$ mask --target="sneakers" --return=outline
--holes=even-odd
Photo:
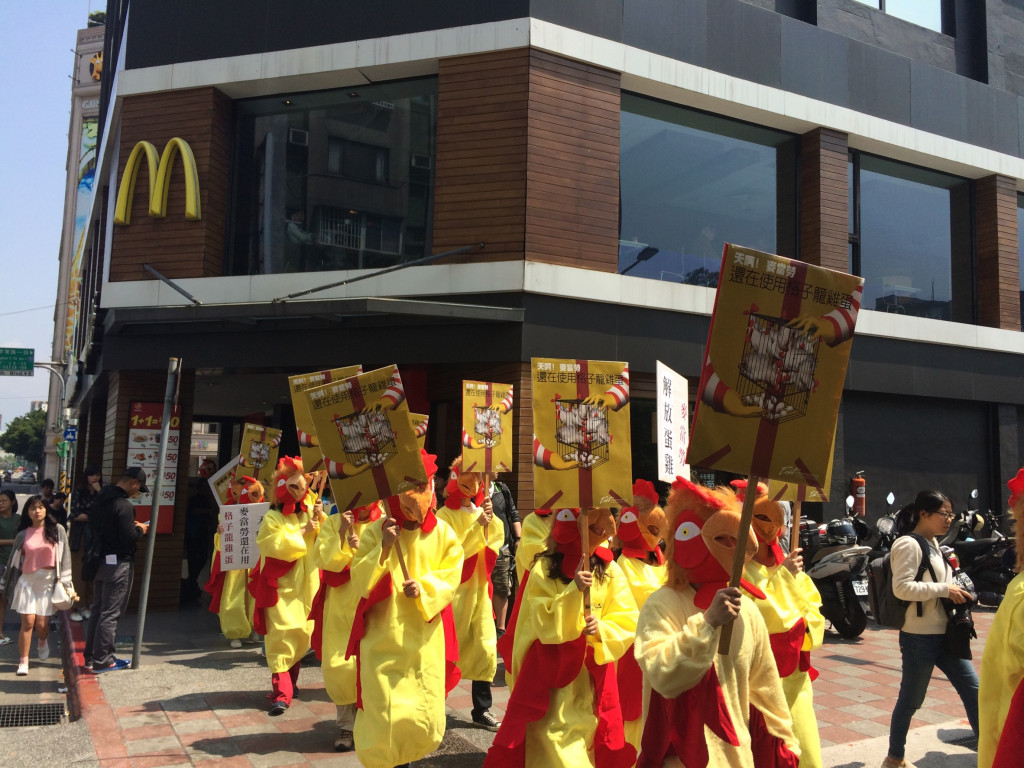
[[[70,618],[72,621],[79,622],[83,621],[85,617],[77,609],[70,614]]]
[[[91,615],[91,611],[87,608],[82,608],[78,611],[83,619],[89,619]]]
[[[472,715],[472,719],[474,724],[487,730],[494,732],[498,731],[501,724],[490,712],[485,710],[484,712]]]
[[[6,636],[2,636],[0,639],[0,646],[7,645],[13,642],[13,638]]]
[[[269,716],[273,717],[282,715],[288,709],[288,704],[283,700],[277,700],[273,702],[268,714]]]
[[[242,646],[242,641],[239,639],[232,639],[230,642],[230,647],[234,649],[241,648]]]
[[[26,676],[28,673],[28,666],[27,662],[25,663],[19,663],[16,671],[16,675],[21,676]]]
[[[916,768],[915,765],[904,759],[894,759],[888,756],[887,755],[882,764],[882,768]]]
[[[339,752],[348,752],[354,750],[354,743],[353,732],[350,730],[342,729],[334,743],[334,749]]]
[[[131,662],[123,659],[115,659],[113,663],[105,667],[96,667],[95,664],[90,668],[86,668],[94,674],[99,674],[105,672],[122,670],[127,669],[131,666]]]
[[[43,661],[47,660],[50,656],[50,649],[47,640],[41,640],[37,645],[37,651],[39,660]]]

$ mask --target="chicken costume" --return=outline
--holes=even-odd
[[[667,527],[665,513],[658,504],[658,495],[651,481],[639,479],[633,485],[634,506],[624,508],[620,515],[617,536],[622,546],[617,562],[622,571],[638,609],[642,608],[648,597],[665,583],[664,558],[659,543]],[[643,678],[631,645],[617,664],[616,668],[626,739],[639,754],[642,726]]]
[[[317,599],[322,601],[322,638],[314,631],[312,644],[322,662],[323,677],[327,693],[338,708],[337,721],[340,733],[336,749],[344,751],[350,750],[357,697],[356,658],[345,659],[352,623],[360,597],[351,583],[351,564],[362,534],[366,527],[383,516],[380,501],[348,512],[329,516],[322,526],[317,541],[317,559],[321,572],[321,587]]]
[[[464,554],[455,534],[446,523],[436,518],[433,485],[436,457],[423,453],[428,484],[399,495],[398,504],[391,506],[391,518],[378,520],[366,527],[351,566],[352,587],[360,597],[349,643],[348,656],[357,656],[359,697],[354,733],[357,756],[366,768],[387,768],[419,759],[438,748],[445,730],[445,694],[453,680],[447,668],[455,638],[448,609],[461,579]],[[400,550],[418,596],[408,597],[398,555]],[[400,531],[396,546],[384,546],[385,525],[393,528],[396,520]]]
[[[632,644],[638,612],[624,576],[608,550],[598,545],[614,533],[614,520],[609,509],[576,510],[562,508],[555,513],[549,548],[530,570],[505,640],[512,636],[511,657],[505,661],[515,685],[501,726],[485,759],[484,768],[565,767],[627,768],[635,761],[635,751],[624,739],[614,664]],[[583,559],[580,525],[588,526],[588,556],[591,572],[604,568],[603,578],[595,572],[589,592],[590,606],[598,634],[585,634],[584,593],[573,578]]]
[[[650,596],[640,612],[634,652],[644,676],[644,727],[639,768],[662,766],[755,768],[796,768],[800,756],[782,686],[774,663],[768,631],[752,600],[741,597],[739,615],[734,619],[729,654],[718,654],[719,631],[706,620],[705,613],[719,589],[727,586],[740,523],[740,503],[731,489],[709,490],[677,477],[669,499],[668,583]],[[762,599],[764,595],[744,578],[740,584],[746,592]],[[757,550],[752,533],[745,544],[748,558]]]
[[[758,550],[745,569],[747,579],[764,592],[767,598],[754,601],[765,623],[793,722],[793,730],[801,749],[800,768],[822,768],[820,740],[813,704],[812,681],[818,676],[810,664],[810,652],[822,647],[825,621],[820,611],[821,598],[811,579],[802,571],[794,575],[783,563],[784,555],[777,540],[784,523],[784,511],[780,503],[769,499],[766,486],[759,484],[754,505],[752,527],[758,542]],[[746,481],[736,481],[740,500],[746,491]]]
[[[314,624],[308,617],[320,583],[315,544],[322,513],[320,501],[309,488],[300,457],[283,457],[274,475],[275,492],[278,508],[269,510],[263,520],[256,540],[261,557],[251,576],[249,588],[255,602],[254,625],[258,633],[265,635],[266,660],[272,674],[271,715],[280,715],[292,700],[303,657],[309,649]]]
[[[552,509],[537,509],[526,516],[522,523],[521,537],[517,546],[515,559],[518,581],[522,586],[526,573],[531,569],[535,556],[546,548],[552,525]]]
[[[253,599],[248,590],[249,569],[222,570],[220,532],[214,536],[214,549],[209,578],[203,589],[211,595],[209,611],[217,614],[221,630],[227,639],[240,641],[250,637],[253,631]],[[227,504],[261,503],[264,499],[264,490],[262,484],[252,477],[241,477],[237,483],[232,483],[228,493]]]
[[[979,696],[979,727],[978,768],[1015,768],[1020,765],[1024,751],[1024,468],[1008,484],[1011,492],[1010,507],[1016,526],[1017,575],[1009,584],[986,639],[981,665]]]
[[[462,473],[460,457],[452,464],[444,506],[438,510],[437,517],[448,524],[458,537],[464,553],[464,561],[460,584],[455,594],[452,605],[459,646],[458,667],[462,678],[473,681],[473,714],[478,715],[491,707],[490,687],[497,669],[496,633],[492,600],[493,588],[491,577],[499,551],[505,539],[503,522],[495,516],[488,514],[489,521],[484,523],[485,516],[482,508],[485,504],[486,492],[480,472]]]

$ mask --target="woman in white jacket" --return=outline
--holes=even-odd
[[[889,751],[882,768],[914,768],[904,758],[905,744],[912,717],[924,700],[933,669],[936,665],[951,682],[962,700],[973,731],[978,734],[978,678],[971,661],[947,655],[942,646],[948,619],[942,601],[947,598],[958,605],[972,598],[969,593],[953,584],[952,571],[940,551],[938,541],[948,530],[954,515],[949,499],[938,491],[921,491],[913,503],[901,509],[898,518],[899,530],[905,534],[896,539],[891,550],[893,592],[898,599],[910,601],[899,637],[902,660],[902,677],[899,695],[891,718]],[[925,548],[930,560],[920,572]]]

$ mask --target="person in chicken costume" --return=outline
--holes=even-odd
[[[214,541],[214,550],[209,578],[203,589],[211,595],[209,611],[217,614],[222,632],[233,648],[240,648],[243,640],[249,638],[253,631],[253,600],[248,591],[249,569],[222,570],[220,537],[224,527],[218,526]],[[253,477],[240,476],[229,487],[227,504],[263,503],[265,491],[261,483]]]
[[[739,530],[741,505],[731,488],[700,488],[684,478],[675,479],[667,506],[668,524],[667,584],[653,593],[640,611],[634,653],[644,677],[644,727],[637,767],[684,766],[688,768],[797,768],[799,751],[764,621],[752,600],[743,597],[741,589],[727,587]],[[732,621],[731,643],[727,654],[718,653],[720,627]],[[742,591],[762,600],[765,595],[745,578],[741,580]],[[752,533],[742,544],[749,559],[758,546]]]
[[[521,538],[517,546],[515,559],[518,581],[521,590],[524,579],[534,562],[534,558],[546,548],[552,525],[553,518],[551,509],[537,509],[527,515],[523,521]]]
[[[375,503],[329,516],[322,526],[317,541],[317,558],[321,573],[321,586],[310,617],[314,619],[314,632],[310,642],[322,662],[325,689],[337,708],[338,734],[335,741],[336,751],[351,751],[354,747],[353,731],[357,701],[356,663],[354,658],[346,659],[346,655],[352,622],[360,597],[351,583],[351,563],[358,549],[361,535],[367,526],[383,517],[382,502]],[[322,618],[318,623],[315,618],[319,609]]]
[[[464,562],[460,585],[455,594],[452,605],[459,646],[458,667],[462,678],[470,680],[473,706],[471,716],[474,723],[488,730],[496,731],[500,724],[489,711],[492,704],[491,685],[497,670],[496,632],[492,604],[492,588],[491,575],[500,549],[504,542],[504,528],[502,522],[492,514],[491,499],[487,496],[483,475],[477,472],[463,472],[461,456],[452,463],[448,482],[445,489],[445,504],[438,512],[438,518],[448,523],[459,539],[464,552]]]
[[[622,571],[602,544],[615,532],[615,520],[607,507],[588,510],[560,509],[555,512],[549,546],[536,560],[527,577],[509,629],[502,641],[512,638],[511,657],[505,661],[514,684],[504,720],[485,759],[484,768],[563,767],[627,768],[635,761],[635,750],[625,741],[614,666],[633,642],[637,609]],[[587,546],[585,552],[580,529],[587,529]]]
[[[309,649],[313,623],[308,618],[320,582],[315,543],[324,516],[321,500],[311,491],[299,457],[282,457],[274,474],[276,508],[270,509],[264,517],[257,538],[260,560],[251,577],[249,587],[254,600],[254,624],[257,632],[265,636],[266,661],[272,674],[271,716],[281,715],[291,703],[301,667],[301,660]]]
[[[648,597],[665,582],[665,560],[659,545],[667,527],[667,520],[663,510],[658,504],[659,498],[654,486],[649,480],[637,479],[633,486],[633,506],[624,508],[620,514],[617,535],[621,548],[616,561],[624,575],[638,609],[642,608]],[[626,739],[639,754],[642,722],[643,679],[631,646],[619,661],[616,668]]]
[[[1015,522],[1016,539],[1017,575],[1009,584],[986,639],[981,665],[979,696],[979,727],[978,768],[1014,768],[1020,765],[1024,751],[1024,467],[1007,484],[1011,493],[1010,510]]]
[[[793,722],[793,730],[801,748],[800,768],[822,768],[820,740],[813,704],[812,682],[818,674],[810,665],[810,652],[822,647],[825,621],[820,611],[821,598],[813,582],[803,571],[803,560],[798,547],[785,556],[777,541],[784,524],[784,512],[781,503],[769,498],[767,486],[758,483],[753,512],[752,527],[758,542],[758,550],[745,569],[747,579],[765,593],[766,597],[755,601],[768,630],[769,638]],[[733,481],[741,501],[747,490],[746,480]]]
[[[360,762],[368,768],[390,768],[420,759],[439,747],[445,728],[445,695],[459,679],[453,664],[458,652],[450,605],[462,576],[463,550],[454,531],[434,514],[437,504],[433,482],[437,457],[421,451],[428,482],[389,500],[389,516],[366,526],[351,566],[351,586],[360,597],[351,631],[347,655],[357,657],[358,700],[354,731],[355,748]]]

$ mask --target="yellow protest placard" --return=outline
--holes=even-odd
[[[405,400],[404,389],[397,367],[393,365],[304,391],[306,404],[319,440],[324,464],[330,478],[332,494],[339,509],[353,509],[425,483],[426,479],[418,442]]]
[[[308,472],[321,469],[322,458],[313,424],[306,405],[306,399],[301,395],[307,390],[347,378],[362,373],[362,365],[349,366],[303,374],[288,377],[289,387],[301,456],[304,468]]]
[[[511,471],[513,456],[513,386],[509,384],[462,380],[462,472],[482,472],[488,474]]]
[[[272,478],[276,467],[282,434],[281,430],[254,424],[246,423],[243,427],[236,476],[250,476],[262,483],[266,490],[272,487]]]
[[[860,305],[863,282],[861,278],[742,247],[726,245],[702,372],[687,461],[695,466],[757,476],[826,490],[836,423],[854,329]]]
[[[629,412],[629,372],[627,363],[570,359],[535,358],[531,361],[532,377],[532,403],[534,434],[534,497],[537,508],[565,507],[586,508],[598,506],[626,507],[632,503],[632,485]]]

